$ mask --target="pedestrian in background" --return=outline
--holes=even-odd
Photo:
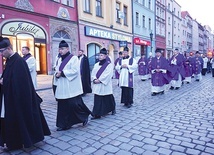
[[[35,90],[37,87],[37,79],[36,64],[36,60],[32,54],[31,55],[29,47],[25,46],[23,48],[22,46],[22,51],[23,57],[27,64],[30,72],[31,76],[34,86]]]
[[[210,61],[212,68],[212,77],[214,77],[214,56],[213,56]]]
[[[203,58],[202,56],[203,61],[203,65],[202,72],[201,72],[203,76],[205,76],[207,72],[207,69],[208,59],[203,53]]]
[[[121,103],[124,103],[125,106],[129,108],[132,106],[133,102],[134,88],[133,90],[134,82],[134,72],[137,68],[138,66],[136,60],[128,55],[128,51],[129,51],[128,47],[124,47],[123,54],[123,59],[122,59],[118,62],[116,66],[116,70],[118,71],[120,75],[119,80],[119,86],[120,86],[122,90],[121,97]]]
[[[83,93],[80,72],[79,61],[77,56],[75,56],[69,52],[69,47],[67,43],[63,39],[59,44],[59,52],[61,56],[58,61],[56,68],[55,74],[56,78],[54,78],[56,86],[55,98],[56,98],[58,103],[57,114],[57,122],[56,120],[57,131],[67,130],[71,128],[72,125],[79,123],[83,123],[83,127],[84,126],[86,125],[88,121],[88,117],[91,113],[91,112],[84,103],[81,96]]]
[[[45,135],[49,135],[51,134],[41,109],[40,106],[42,99],[36,94],[27,63],[25,61],[18,53],[12,50],[12,46],[8,38],[0,37],[0,55],[6,58],[6,65],[0,80],[0,103],[1,111],[0,128],[0,145],[4,147],[4,144],[6,144],[7,149],[11,150],[31,147],[36,143],[43,140]]]
[[[99,62],[94,65],[94,68],[93,68],[91,77],[92,81],[92,88],[94,96],[94,103],[93,110],[92,112],[94,117],[91,119],[96,119],[100,118],[110,112],[112,112],[112,114],[115,114],[116,113],[115,106],[115,100],[113,94],[112,81],[113,71],[113,67],[112,63],[106,60],[107,54],[107,50],[104,48],[100,50],[99,58]]]
[[[119,55],[119,57],[115,60],[114,65],[115,68],[117,64],[119,60],[121,60],[123,56],[122,52],[120,50]],[[119,79],[119,74],[117,70],[115,69],[115,79]]]
[[[83,96],[87,94],[87,93],[91,93],[92,92],[91,85],[91,79],[90,70],[88,57],[85,55],[83,50],[79,50],[78,52],[78,56],[80,68],[81,79],[83,90],[83,94],[82,94]]]

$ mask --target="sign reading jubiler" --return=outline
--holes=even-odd
[[[101,29],[93,28],[94,27],[85,26],[85,35],[88,36],[94,37],[107,39],[111,40],[122,41],[126,41],[130,43],[131,43],[132,39],[130,36],[125,35],[117,33],[114,32]]]
[[[15,22],[10,22],[5,24],[2,29],[2,34],[8,35],[12,35],[14,36],[20,33],[27,33],[32,35],[36,38],[43,39],[45,39],[45,34],[43,30],[39,27],[38,26],[31,23],[19,21],[19,22],[17,21]]]

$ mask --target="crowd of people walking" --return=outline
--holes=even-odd
[[[198,51],[193,54],[187,53],[184,54],[175,49],[171,58],[167,59],[163,56],[163,49],[156,49],[153,57],[151,53],[148,57],[144,54],[137,60],[129,55],[129,48],[125,47],[119,54],[118,58],[113,62],[105,48],[100,49],[98,60],[95,64],[91,72],[90,71],[88,59],[83,50],[79,50],[77,56],[73,55],[69,50],[69,46],[66,41],[62,40],[59,44],[59,51],[54,64],[53,87],[53,93],[57,102],[57,108],[56,121],[57,131],[69,130],[73,125],[80,123],[84,126],[87,126],[89,115],[94,119],[99,119],[109,113],[116,114],[116,105],[113,93],[112,80],[114,78],[118,79],[118,85],[121,89],[121,102],[125,107],[130,108],[134,103],[134,85],[136,74],[142,81],[151,80],[151,96],[164,95],[167,84],[171,90],[178,90],[185,83],[190,84],[192,80],[201,81],[203,76],[210,72],[214,78],[214,59],[207,58]],[[25,147],[30,147],[35,143],[43,140],[45,135],[51,134],[46,121],[40,107],[42,100],[34,89],[37,87],[35,78],[36,74],[35,59],[29,52],[31,50],[27,47],[22,48],[23,58],[17,53],[12,50],[12,47],[9,39],[0,37],[0,54],[6,58],[6,66],[0,80],[0,94],[1,92],[0,107],[1,116],[0,123],[0,145],[9,149],[17,149]],[[94,93],[94,105],[91,112],[82,99],[88,93]]]

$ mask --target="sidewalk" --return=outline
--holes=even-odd
[[[36,91],[40,91],[48,89],[51,89],[52,87],[52,81],[53,75],[37,75],[37,87]]]

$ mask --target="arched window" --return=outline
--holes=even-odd
[[[98,58],[98,54],[100,50],[100,45],[93,43],[89,44],[87,46],[87,54],[89,61],[90,70],[92,70],[93,67],[95,63],[99,61]]]
[[[60,30],[61,31],[57,31],[53,36],[55,38],[66,39],[70,39],[70,37],[68,33],[66,31]]]

